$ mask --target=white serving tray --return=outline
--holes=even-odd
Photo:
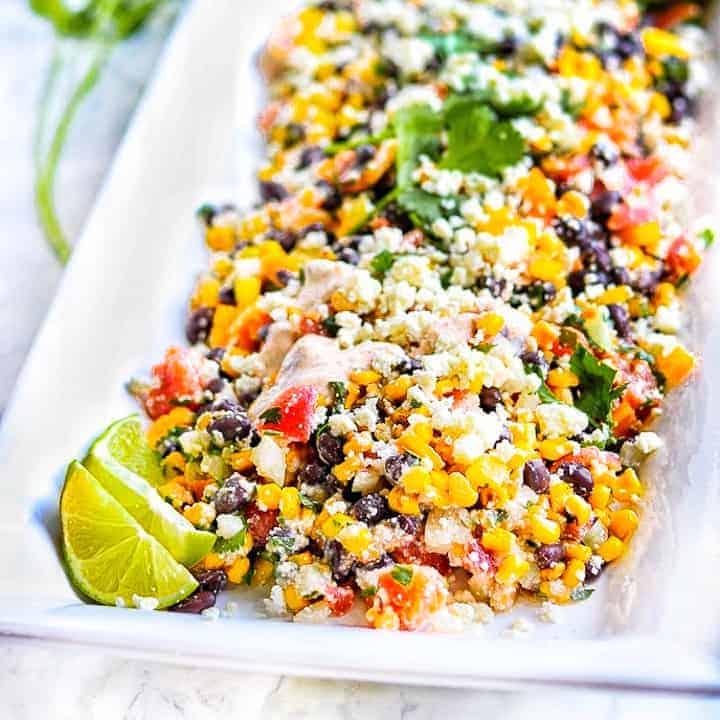
[[[719,394],[714,381],[720,376],[720,334],[714,318],[720,295],[718,252],[711,257],[692,295],[690,343],[704,354],[703,366],[696,383],[672,396],[663,426],[669,450],[644,472],[652,484],[644,521],[628,558],[605,574],[593,598],[581,604],[560,609],[561,625],[540,624],[535,607],[522,607],[497,619],[480,632],[457,636],[400,633],[336,626],[306,626],[263,618],[255,596],[238,590],[239,613],[213,622],[194,616],[84,605],[70,587],[58,557],[57,495],[68,460],[81,455],[96,432],[134,408],[123,387],[128,377],[145,372],[171,342],[182,342],[182,325],[193,278],[207,264],[193,212],[202,201],[254,201],[256,194],[252,173],[258,157],[258,140],[253,127],[262,92],[254,67],[254,52],[288,6],[288,1],[196,0],[183,18],[127,136],[24,369],[0,432],[0,633],[101,647],[129,654],[178,662],[304,675],[457,686],[527,686],[544,684],[666,689],[720,694],[718,590],[720,552],[718,474],[720,445]],[[705,148],[698,207],[711,207],[715,199],[708,192],[712,154]],[[529,619],[532,629],[522,637],[508,637],[508,628],[519,616]]]

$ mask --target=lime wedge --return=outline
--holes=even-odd
[[[146,532],[79,462],[73,461],[69,466],[60,500],[63,551],[72,583],[87,596],[103,604],[135,606],[143,599],[159,608],[171,606],[191,594],[199,584],[186,568],[179,564],[163,546]]]
[[[157,455],[146,442],[138,417],[134,415],[113,423],[94,443],[83,463],[102,485],[137,521],[140,525],[166,548],[177,561],[189,566],[193,565],[212,549],[215,541],[215,534],[198,530],[159,495],[156,488],[162,480],[162,473]]]

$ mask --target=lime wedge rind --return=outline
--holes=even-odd
[[[158,541],[146,532],[114,497],[108,493],[92,474],[76,460],[69,465],[60,501],[63,556],[72,584],[88,598],[103,604],[133,606],[138,597],[155,598],[158,609],[172,606],[192,593],[197,587],[197,581]],[[77,507],[88,512],[79,515]]]
[[[93,443],[83,463],[104,487],[135,519],[142,527],[168,549],[175,559],[188,566],[192,566],[211,550],[215,541],[214,534],[196,529],[191,523],[161,498],[156,489],[163,476],[156,455],[148,446],[142,433],[140,421],[137,415],[132,415],[115,422]]]

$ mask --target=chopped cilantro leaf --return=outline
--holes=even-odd
[[[425,34],[420,35],[420,38],[431,44],[439,56],[443,59],[455,54],[462,53],[475,52],[479,54],[489,54],[497,51],[497,42],[484,38],[475,36],[462,30],[449,33]]]
[[[588,599],[594,592],[594,588],[587,588],[580,586],[576,586],[571,593],[570,598],[574,601],[582,601]]]
[[[374,596],[377,592],[377,588],[373,586],[369,586],[369,587],[363,589],[360,594],[362,598],[366,598]]]
[[[370,267],[373,273],[376,277],[383,278],[392,267],[397,256],[388,250],[382,250],[373,257],[370,263]]]
[[[260,419],[269,424],[274,424],[279,423],[282,417],[282,413],[279,407],[274,406],[267,409],[260,415]]]
[[[412,568],[405,566],[398,565],[391,571],[391,576],[395,581],[404,586],[409,585],[412,580],[413,574]]]
[[[340,328],[336,320],[335,315],[329,315],[327,318],[323,319],[322,324],[323,327],[330,337],[336,337]]]
[[[403,210],[412,216],[416,224],[430,226],[438,219],[443,217],[443,206],[446,199],[442,197],[432,194],[418,188],[410,188],[402,191],[396,200]]]
[[[604,422],[608,422],[613,401],[621,395],[624,390],[624,386],[613,388],[616,371],[608,365],[597,360],[594,355],[582,345],[578,343],[570,360],[570,368],[580,381],[577,392],[576,407],[586,413],[594,426],[601,426]]]
[[[321,511],[321,504],[309,498],[301,492],[299,495],[301,505],[310,509],[317,514]]]
[[[448,145],[446,154],[441,163],[442,168],[468,172],[476,172],[491,177],[499,176],[503,169],[520,161],[525,153],[525,143],[522,137],[508,121],[497,121],[495,113],[486,105],[477,102],[477,98],[471,97],[455,97],[446,103],[445,116],[448,129]]]
[[[333,412],[338,412],[342,410],[344,406],[345,399],[347,395],[347,389],[345,383],[338,381],[330,381],[328,384],[334,395]]]
[[[392,136],[392,129],[388,128],[379,133],[374,135],[363,134],[354,136],[347,140],[331,143],[324,148],[325,155],[334,155],[345,150],[351,150],[364,145],[378,145],[384,140]]]
[[[213,552],[221,554],[226,553],[236,552],[245,546],[247,529],[246,526],[231,537],[227,538],[217,537],[214,545]]]
[[[427,104],[419,103],[402,108],[396,113],[393,122],[398,141],[397,158],[397,186],[402,189],[412,185],[412,175],[419,161],[421,155],[434,156],[440,147],[440,134],[442,130],[442,117]]]
[[[557,403],[561,401],[554,395],[545,382],[541,369],[537,365],[525,362],[524,367],[526,374],[533,374],[537,375],[541,382],[538,392],[538,396],[542,404],[543,403]]]
[[[709,248],[715,241],[716,237],[714,232],[711,228],[707,228],[698,234],[701,240],[702,239],[705,245],[705,248]]]

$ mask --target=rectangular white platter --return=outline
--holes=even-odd
[[[307,626],[264,618],[256,598],[238,591],[239,613],[213,622],[194,616],[85,605],[71,589],[58,556],[57,496],[68,460],[81,455],[94,435],[109,422],[135,410],[123,387],[129,377],[144,373],[170,343],[181,342],[186,301],[195,275],[207,263],[193,212],[202,201],[250,203],[257,198],[252,173],[259,157],[254,122],[262,97],[253,58],[264,37],[291,4],[284,0],[196,0],[183,17],[120,151],[7,410],[0,435],[0,634],[95,646],[128,654],[184,663],[303,675],[466,687],[556,685],[662,689],[720,694],[718,611],[720,524],[718,495],[720,331],[714,318],[720,297],[720,258],[711,257],[691,295],[690,343],[704,359],[694,384],[674,394],[662,424],[668,450],[644,473],[651,487],[643,527],[628,558],[605,574],[591,600],[559,610],[560,624],[539,623],[536,608],[524,607],[496,619],[480,632],[458,636],[398,633],[337,626]],[[709,144],[698,160],[698,209],[715,205]],[[529,619],[532,630],[521,638],[509,637],[508,628],[519,616]]]

